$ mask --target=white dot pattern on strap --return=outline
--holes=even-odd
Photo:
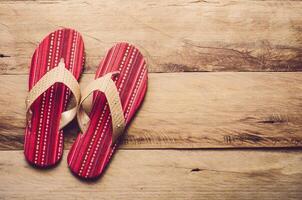
[[[73,72],[75,60],[75,50],[76,44],[78,40],[78,34],[79,33],[75,32],[73,34],[73,39],[72,43],[71,54],[69,62],[69,66],[71,66],[68,70],[72,72]],[[57,159],[59,159],[60,158],[63,151],[63,130],[60,130],[59,135],[59,141],[58,148]],[[68,101],[70,94],[70,92],[69,88],[66,87],[66,92],[64,100],[64,108],[68,107],[67,106]],[[66,64],[67,68],[69,67]]]
[[[54,90],[54,86],[51,86],[50,93],[50,95],[47,113],[46,122],[44,133],[43,147],[42,156],[41,165],[44,165],[45,163],[46,145],[47,138],[49,134],[50,130],[50,117],[52,105],[54,94],[53,96]],[[55,60],[54,65],[57,66],[59,59],[58,60],[59,53],[60,43],[62,32],[63,31],[59,31],[58,36],[56,51],[55,56]],[[47,69],[48,72],[50,70],[50,66],[48,66]]]
[[[101,136],[97,142],[97,145],[93,153],[92,158],[89,164],[89,167],[85,176],[86,178],[88,177],[91,170],[91,168],[95,159],[97,151],[98,151],[100,146],[100,142],[102,141],[104,133],[105,133],[108,127],[108,124],[111,118],[111,116],[109,115],[106,121],[105,126],[104,126],[102,131]],[[126,78],[129,71],[129,69],[132,64],[133,58],[136,52],[136,50],[134,47],[132,54],[131,54],[129,62],[127,66],[124,74],[122,78],[122,81],[118,89],[119,93],[120,92]],[[119,67],[119,71],[121,71],[124,65],[126,59],[129,53],[131,45],[130,44],[127,48],[123,58],[120,66]],[[106,107],[108,104],[109,103],[106,103]],[[98,125],[97,128],[99,128]]]
[[[144,74],[146,70],[145,65],[139,77],[138,81],[136,85],[133,93],[132,94],[129,105],[127,108],[125,115],[125,118],[129,118],[128,117],[130,110],[131,109],[134,102],[135,98],[137,94],[137,92],[142,81],[143,77]]]
[[[90,144],[86,154],[82,163],[81,167],[79,171],[79,175],[81,175],[83,171],[83,169],[86,163],[88,155],[89,154],[91,149],[90,146],[92,142],[90,142]],[[95,137],[98,132],[101,123],[103,118],[102,116],[103,116],[105,112],[108,105],[108,103],[106,103],[100,119],[97,125],[96,130],[94,133],[93,137]],[[130,48],[130,46],[128,46],[122,60],[121,64],[118,69],[120,72],[123,67]],[[105,126],[97,143],[97,149],[99,148],[101,139],[103,138],[103,133],[104,135],[106,128],[107,130],[107,126]],[[108,123],[110,119],[110,116],[109,115],[105,124],[109,124]],[[87,170],[85,177],[88,177],[90,170]],[[95,157],[95,155],[96,149],[93,154],[93,161]],[[93,164],[90,161],[89,166]],[[125,73],[124,78],[126,75]],[[119,90],[120,92],[120,89]]]
[[[101,123],[104,117],[105,112],[107,109],[107,105],[105,105],[99,121],[98,122],[97,126],[92,139],[93,140],[89,145],[88,149],[87,153],[88,152],[85,156],[84,160],[81,166],[79,173],[81,174],[85,165],[85,164],[87,160],[87,158],[92,146],[92,142],[95,140],[96,134],[97,134]],[[103,136],[103,131],[101,136],[102,138]]]
[[[42,124],[44,115],[43,116],[45,105],[46,95],[46,91],[45,93],[44,91],[42,99],[42,103],[40,117],[38,128],[37,141],[36,149],[35,154],[35,164],[37,164],[38,155],[39,151],[39,147],[42,128]],[[53,46],[54,34],[53,32],[51,35],[50,46],[47,65],[47,71],[49,70],[50,66],[51,59]]]
[[[129,105],[127,107],[125,115],[125,119],[127,122],[128,116],[128,115],[131,109],[136,95],[140,84],[142,80],[147,69],[146,66],[146,64],[144,64],[143,68],[139,76],[139,80],[136,85],[135,88],[134,92],[133,92],[131,97],[132,101],[132,102],[130,101]],[[117,143],[115,143],[110,154],[108,158],[108,160],[110,159],[116,147]]]

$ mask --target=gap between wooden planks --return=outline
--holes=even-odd
[[[54,1],[25,1],[1,0],[0,5],[0,74],[24,74],[28,72],[28,67],[31,56],[38,43],[50,32],[62,27],[76,28],[83,36],[86,48],[86,60],[87,72],[94,73],[101,59],[107,50],[115,43],[119,41],[128,41],[138,46],[148,59],[151,72],[213,71],[301,71],[302,25],[302,1],[292,1],[266,0],[262,1],[238,0],[211,0],[203,1],[181,0],[163,0],[159,1],[147,0],[101,1],[97,0],[85,1],[80,0]]]
[[[149,74],[149,84],[146,99],[137,116],[130,126],[123,141],[122,148],[229,148],[262,147],[302,147],[302,73],[265,73],[261,72],[243,73],[219,72],[221,73],[161,73]],[[27,75],[0,75],[0,82],[1,87],[0,94],[0,146],[2,150],[22,149],[25,120],[25,110],[24,101],[27,89]],[[65,148],[69,149],[79,130],[73,125],[68,126],[65,132]],[[93,79],[93,75],[87,74],[82,77],[80,82],[83,87]]]
[[[97,182],[83,182],[74,177],[67,168],[66,159],[67,151],[65,151],[62,161],[57,167],[47,170],[34,169],[25,162],[22,151],[0,151],[0,199],[63,199],[67,200],[76,198],[87,199],[146,199],[186,200],[221,199],[225,200],[238,199],[260,199],[264,200],[275,199],[302,199],[302,167],[302,156],[301,151],[265,151],[235,150],[206,151],[148,150],[118,150],[109,166],[102,177]]]

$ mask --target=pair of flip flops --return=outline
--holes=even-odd
[[[63,128],[76,116],[81,130],[70,150],[67,158],[68,166],[74,174],[83,178],[94,178],[100,175],[109,161],[118,143],[118,140],[133,117],[143,100],[147,87],[147,69],[145,60],[137,48],[127,43],[118,43],[109,50],[101,62],[95,76],[85,89],[81,91],[78,82],[83,69],[85,59],[83,39],[77,31],[70,29],[62,29],[51,33],[39,44],[32,57],[29,79],[29,93],[26,100],[26,126],[24,146],[24,153],[27,161],[31,164],[38,167],[49,167],[55,165],[62,158],[63,150]],[[68,106],[69,100],[72,107]]]

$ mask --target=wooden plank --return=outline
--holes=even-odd
[[[1,0],[0,5],[0,74],[22,74],[27,73],[31,55],[39,41],[48,33],[60,27],[73,27],[82,33],[86,44],[87,60],[87,68],[86,73],[94,73],[101,59],[109,47],[118,41],[128,41],[137,45],[147,57],[150,64],[150,71],[156,72],[209,71],[301,71],[302,51],[302,2],[293,0],[284,2],[277,0],[253,1],[246,0],[242,1],[236,0],[213,0],[201,1],[179,0],[159,1],[147,0],[135,1],[131,0],[119,1],[105,1],[93,0],[88,2],[79,0],[35,1],[23,1]]]
[[[115,154],[114,158],[102,177],[95,182],[87,182],[81,181],[74,177],[67,168],[66,159],[66,150],[63,160],[58,167],[47,170],[34,169],[24,161],[23,153],[19,151],[0,151],[0,199],[29,199],[33,200],[40,199],[116,199],[141,199],[190,200],[217,199],[230,200],[239,199],[243,200],[250,199],[260,199],[264,200],[279,199],[302,199],[302,157],[301,150],[296,152],[233,151],[187,151],[165,150],[120,150]]]
[[[302,147],[302,73],[288,72],[284,73],[254,72],[247,73],[229,72],[220,72],[218,73],[161,73],[149,74],[149,80],[148,91],[143,106],[129,128],[123,142],[122,148],[226,148],[249,147]],[[1,75],[0,80],[0,149],[22,149],[25,119],[25,111],[24,100],[26,95],[27,81],[27,75]],[[78,132],[73,124],[67,128],[65,147],[69,148]],[[80,82],[83,87],[93,78],[93,74],[83,76]]]

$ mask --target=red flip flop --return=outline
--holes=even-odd
[[[110,49],[105,57],[100,64],[99,68],[96,73],[95,80],[90,83],[81,93],[82,97],[77,116],[79,125],[83,133],[79,134],[68,155],[68,163],[69,167],[73,173],[80,177],[89,179],[98,177],[102,172],[109,161],[117,145],[119,137],[124,131],[124,129],[130,122],[142,102],[146,92],[147,86],[147,70],[146,63],[142,55],[137,48],[127,43],[119,43]],[[80,106],[91,93],[93,93],[93,102],[89,105]],[[85,112],[85,109],[89,114],[88,116]]]
[[[68,102],[72,93],[75,97],[77,103],[80,99],[80,91],[77,79],[79,79],[84,63],[84,44],[81,36],[77,31],[70,29],[62,29],[51,33],[41,42],[35,51],[32,58],[29,79],[29,93],[26,100],[27,112],[27,121],[25,133],[24,150],[24,154],[27,161],[31,164],[38,167],[48,167],[56,164],[61,159],[63,151],[63,132],[62,128],[72,120],[76,113],[78,102],[73,109],[66,111]]]

